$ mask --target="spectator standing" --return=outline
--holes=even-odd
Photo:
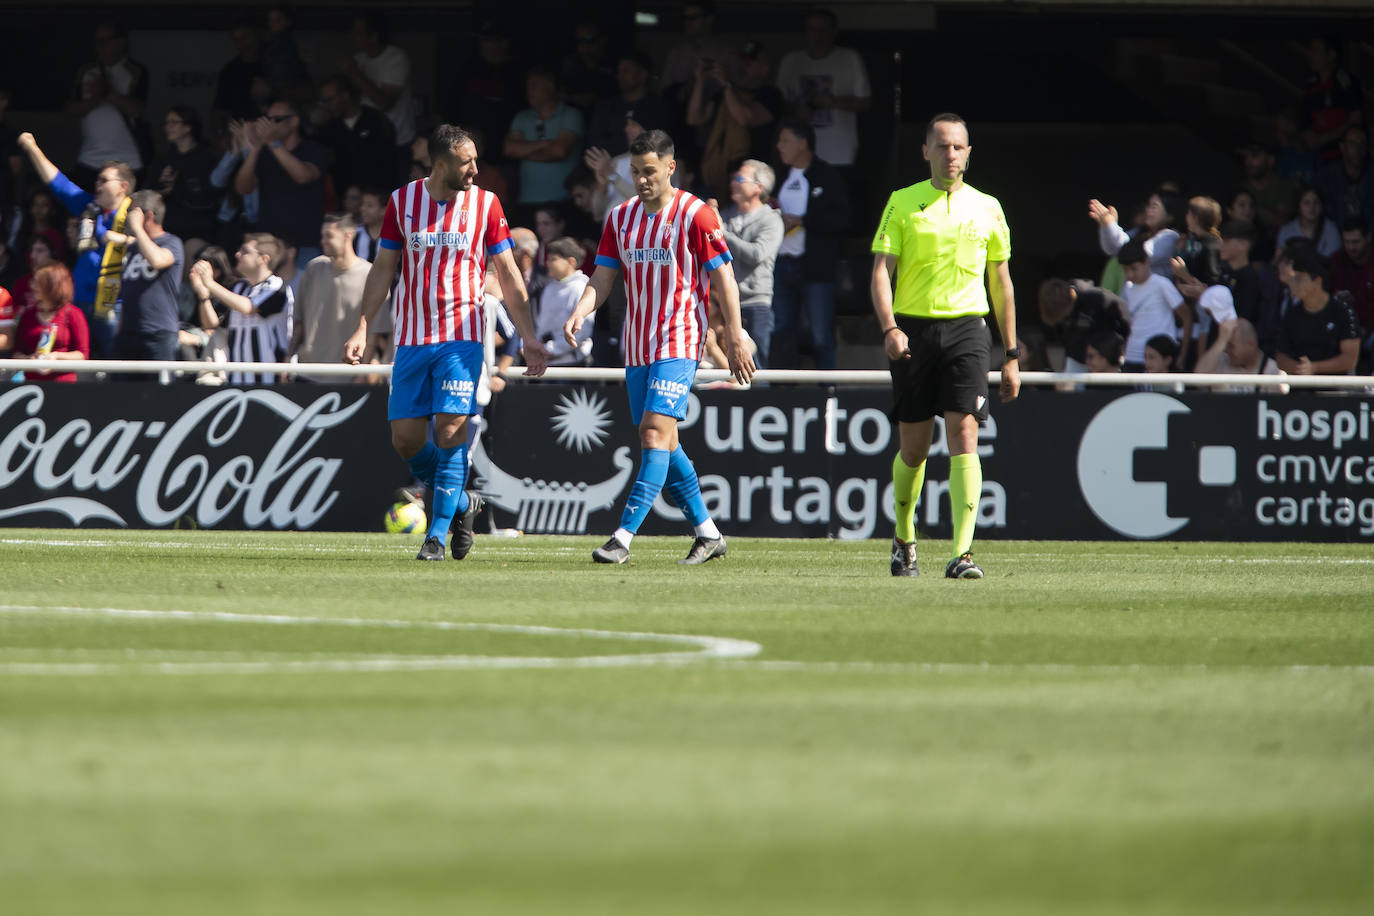
[[[212,186],[225,193],[217,215],[216,238],[223,244],[231,242],[236,246],[243,233],[245,226],[256,226],[259,216],[259,193],[256,188],[246,194],[239,194],[235,186],[237,173],[247,155],[248,148],[244,137],[245,123],[235,120],[228,123],[229,145],[211,173],[210,179]]]
[[[1276,161],[1276,170],[1281,177],[1300,184],[1307,184],[1311,182],[1317,170],[1318,161],[1316,153],[1308,147],[1299,124],[1299,114],[1297,108],[1284,108],[1275,115]]]
[[[596,103],[587,138],[588,145],[603,148],[614,157],[626,153],[629,142],[626,138],[624,127],[627,121],[633,120],[647,129],[661,129],[668,124],[668,112],[661,99],[650,91],[651,58],[642,51],[629,51],[621,56],[617,64],[616,77],[618,92],[614,97],[600,99]]]
[[[526,206],[563,200],[568,196],[563,181],[580,160],[584,118],[578,110],[560,101],[557,81],[551,70],[534,66],[526,75],[526,96],[530,107],[518,113],[512,122],[504,144],[505,155],[519,162],[519,187],[517,201]]]
[[[1177,254],[1188,274],[1206,285],[1216,284],[1221,272],[1220,235],[1218,230],[1221,220],[1221,206],[1213,199],[1202,195],[1189,199],[1185,215],[1186,235],[1181,238]]]
[[[1305,238],[1313,242],[1318,253],[1324,257],[1334,255],[1341,247],[1340,229],[1325,213],[1321,196],[1315,189],[1308,188],[1300,193],[1296,217],[1279,229],[1276,241],[1280,252],[1288,240],[1295,237]]]
[[[73,275],[74,290],[71,301],[86,315],[91,350],[98,358],[110,355],[118,314],[117,310],[124,257],[131,238],[127,233],[127,212],[135,185],[133,170],[127,163],[107,162],[96,175],[94,194],[85,192],[59,171],[43,152],[30,132],[19,137],[19,143],[42,182],[49,187],[72,215],[81,218],[81,242]]]
[[[1353,217],[1363,222],[1365,226],[1374,229],[1374,169],[1370,161],[1367,128],[1362,124],[1353,124],[1346,129],[1339,145],[1340,158],[1324,166],[1317,174],[1314,184],[1322,199],[1325,212],[1339,226],[1346,218]]]
[[[1342,228],[1342,249],[1332,261],[1331,288],[1333,292],[1347,292],[1366,338],[1374,336],[1374,257],[1371,253],[1371,229],[1356,217],[1348,217]]]
[[[522,67],[511,55],[511,43],[509,35],[493,21],[488,20],[479,25],[476,55],[462,62],[456,81],[458,91],[446,106],[449,122],[469,125],[480,130],[487,138],[504,138],[514,117],[521,108],[521,85]]]
[[[231,121],[252,121],[262,116],[274,95],[266,77],[263,60],[261,32],[255,23],[244,19],[234,24],[230,34],[237,55],[223,65],[218,74],[213,105],[213,120],[217,133],[225,131]]]
[[[1304,139],[1308,148],[1315,150],[1320,163],[1330,162],[1340,158],[1338,143],[1348,125],[1362,123],[1363,90],[1358,80],[1341,65],[1341,40],[1331,37],[1317,37],[1308,42],[1310,72],[1304,92],[1301,114]]]
[[[1225,214],[1227,222],[1243,223],[1251,227],[1249,254],[1254,262],[1272,263],[1276,248],[1273,233],[1259,223],[1258,211],[1254,196],[1249,190],[1241,189],[1234,194]]]
[[[784,233],[783,220],[779,212],[767,204],[775,182],[775,175],[771,167],[759,160],[747,159],[737,169],[730,183],[731,206],[720,217],[727,244],[734,258],[733,264],[739,292],[743,328],[758,348],[754,355],[756,368],[767,369],[773,328],[774,269]],[[718,210],[718,202],[712,198],[708,203]]]
[[[290,289],[279,276],[273,274],[270,266],[279,253],[280,244],[273,236],[263,233],[247,234],[236,254],[236,268],[239,278],[230,289],[214,278],[211,263],[202,260],[192,267],[191,280],[198,296],[202,326],[211,331],[224,324],[229,332],[228,359],[235,362],[282,362],[290,345],[290,323],[294,303]],[[270,384],[278,378],[274,373],[235,372],[230,374],[230,383],[236,385]]]
[[[871,90],[863,58],[853,49],[836,47],[838,21],[833,11],[817,7],[808,11],[805,20],[806,49],[785,54],[780,63],[777,84],[796,117],[807,120],[815,130],[814,155],[836,167],[852,167],[858,150],[857,114],[868,111],[871,103]]]
[[[535,317],[536,334],[547,355],[547,365],[552,366],[586,366],[591,359],[593,322],[585,322],[575,338],[575,344],[570,344],[563,336],[563,327],[575,310],[589,280],[580,268],[586,253],[576,240],[566,236],[555,239],[548,245],[546,267],[549,280],[541,292]]]
[[[351,186],[391,186],[399,176],[394,126],[391,120],[378,109],[363,105],[356,87],[346,76],[338,75],[325,80],[319,88],[319,100],[329,118],[318,133],[318,140],[331,151],[333,163],[331,174],[335,190],[340,192]]]
[[[701,175],[707,189],[716,194],[726,194],[733,171],[744,158],[767,159],[771,141],[772,129],[783,109],[782,97],[776,88],[767,84],[768,65],[757,42],[750,42],[740,56],[739,78],[736,82],[730,79],[724,66],[718,62],[709,68],[702,64],[694,76],[687,112],[687,124],[706,130],[701,163]]]
[[[57,259],[65,261],[69,254],[65,236],[65,215],[62,211],[56,196],[50,188],[45,185],[34,189],[31,193],[23,218],[15,232],[9,236],[11,249],[26,251],[31,240],[40,235],[47,240]]]
[[[1129,240],[1138,239],[1142,242],[1152,271],[1165,279],[1172,276],[1171,261],[1179,244],[1179,234],[1174,227],[1183,212],[1183,200],[1177,192],[1161,187],[1152,194],[1146,203],[1143,226],[1129,233],[1120,226],[1116,207],[1105,205],[1095,199],[1089,201],[1089,217],[1099,224],[1099,243],[1104,254],[1115,257]]]
[[[1345,296],[1332,296],[1329,291],[1329,266],[1327,260],[1306,246],[1290,249],[1291,257],[1280,262],[1282,280],[1289,289],[1295,304],[1284,313],[1276,358],[1281,369],[1292,375],[1328,375],[1347,374],[1355,368],[1359,356],[1360,335],[1357,316]]]
[[[21,308],[33,304],[33,290],[32,281],[39,269],[50,264],[60,263],[51,244],[45,235],[34,236],[30,243],[26,253],[27,273],[17,278],[12,287],[13,293]]]
[[[72,275],[61,263],[46,265],[35,274],[33,284],[35,295],[34,303],[23,310],[18,318],[13,349],[13,358],[26,358],[60,360],[80,360],[90,358],[88,327],[83,313],[70,302],[73,292]],[[51,372],[25,372],[25,381],[70,383],[77,381],[77,373]]]
[[[217,161],[215,154],[203,141],[200,115],[191,106],[173,106],[164,116],[164,129],[169,145],[168,151],[153,164],[149,171],[152,181],[156,183],[166,208],[167,231],[185,239],[215,239],[221,198],[211,180]]]
[[[324,200],[324,175],[330,164],[329,151],[315,142],[301,137],[299,112],[287,101],[279,100],[270,104],[267,116],[243,127],[246,155],[235,176],[235,189],[241,196],[259,190],[259,215],[256,230],[294,240],[316,238]],[[301,249],[297,266],[302,266],[321,252],[312,245]]]
[[[295,91],[302,80],[308,79],[307,67],[301,57],[293,31],[294,17],[292,10],[284,4],[276,4],[268,7],[266,18],[267,29],[263,39],[263,65],[264,75],[273,94],[279,97],[296,98]]]
[[[594,20],[583,18],[575,25],[573,33],[574,49],[563,60],[559,79],[565,101],[586,114],[590,114],[598,100],[612,97],[616,91],[616,78],[606,58],[608,39],[600,23]]]
[[[1255,212],[1251,221],[1272,235],[1293,216],[1293,204],[1297,186],[1292,178],[1281,176],[1276,170],[1276,160],[1274,154],[1266,147],[1257,143],[1250,143],[1240,149],[1243,171],[1242,190],[1249,192],[1254,202]]]
[[[691,82],[699,64],[710,65],[715,63],[730,64],[731,47],[726,41],[714,35],[717,5],[711,0],[683,4],[683,40],[670,50],[662,68],[661,83],[665,97],[673,99],[679,104],[685,103],[691,88]]]
[[[1222,267],[1220,282],[1230,288],[1236,314],[1254,329],[1265,352],[1272,353],[1277,342],[1279,323],[1279,285],[1267,263],[1254,261],[1251,254],[1255,228],[1246,222],[1228,221],[1220,226]]]
[[[178,296],[185,260],[183,240],[163,228],[166,206],[158,191],[142,190],[133,194],[127,222],[134,241],[124,259],[122,290],[123,303],[120,328],[115,341],[115,352],[119,358],[133,360],[176,360],[180,319]],[[155,376],[135,373],[115,376],[120,381],[151,381]]]
[[[142,117],[149,87],[147,67],[129,58],[127,31],[121,23],[107,22],[97,26],[94,35],[96,61],[82,66],[77,74],[68,111],[81,117],[81,145],[77,157],[77,184],[85,184],[110,161],[126,162],[137,174],[148,161],[144,153],[151,153],[151,143]]]
[[[380,243],[382,224],[389,194],[379,187],[369,186],[362,189],[360,209],[361,221],[354,234],[354,250],[359,257],[369,262],[374,261]]]
[[[384,15],[377,10],[354,18],[353,33],[356,52],[352,57],[340,57],[338,67],[360,92],[364,105],[374,107],[386,114],[394,126],[395,145],[402,150],[407,150],[416,136],[416,103],[410,86],[411,66],[408,54],[390,42],[390,32]]]
[[[806,121],[787,121],[782,125],[777,143],[780,160],[789,170],[777,194],[785,232],[775,264],[773,306],[774,330],[769,356],[774,368],[797,368],[798,350],[803,320],[809,325],[809,337],[818,369],[835,369],[834,306],[838,263],[851,213],[848,190],[841,174],[814,153],[815,133]]]
[[[305,363],[337,363],[346,342],[359,322],[363,292],[370,266],[369,262],[357,256],[353,246],[357,227],[346,213],[326,214],[321,230],[321,255],[308,264],[299,283],[299,294],[295,297],[290,355]],[[331,382],[338,379],[304,373],[297,377],[308,381]]]
[[[1165,335],[1177,341],[1191,339],[1193,318],[1191,310],[1172,281],[1153,272],[1144,241],[1133,240],[1121,248],[1118,257],[1126,281],[1122,295],[1130,313],[1131,327],[1125,350],[1125,371],[1142,371],[1144,366],[1144,349],[1147,341],[1157,335]],[[1176,328],[1176,320],[1184,326],[1182,335]]]

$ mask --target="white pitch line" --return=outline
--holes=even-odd
[[[1187,674],[1192,673],[1279,673],[1288,674],[1341,673],[1367,676],[1374,675],[1374,665],[1293,665],[1279,666],[1187,664],[1177,665],[1126,664],[1120,665],[1036,663],[967,663],[838,661],[761,660],[740,661],[723,660],[720,666],[733,669],[807,673],[910,674],[988,674],[1011,673],[1022,674],[1115,675],[1139,673]]]
[[[686,664],[755,657],[763,648],[757,643],[722,637],[513,624],[308,617],[273,614],[242,614],[223,612],[19,605],[0,605],[0,614],[50,614],[121,619],[254,624],[286,626],[315,626],[452,631],[477,631],[668,644],[693,647],[696,651],[562,657],[445,655],[431,656],[373,655],[347,658],[243,661],[140,662],[136,658],[129,663],[63,662],[41,663],[22,662],[0,663],[0,674],[31,675],[92,675],[118,673],[195,674],[333,673],[495,669],[603,668]]]

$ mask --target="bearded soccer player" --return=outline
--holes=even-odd
[[[641,134],[630,146],[631,175],[637,194],[608,213],[591,280],[564,328],[565,338],[574,345],[583,322],[605,301],[619,273],[624,272],[628,303],[625,335],[627,392],[633,420],[640,430],[641,462],[618,529],[592,556],[597,563],[620,564],[627,562],[631,542],[658,495],[664,490],[694,526],[695,539],[683,565],[698,565],[726,554],[726,542],[707,512],[693,465],[678,442],[678,422],[686,417],[689,393],[704,346],[711,274],[719,282],[726,331],[724,345],[730,372],[736,381],[746,385],[756,371],[742,333],[738,289],[718,216],[704,201],[670,184],[676,165],[673,142],[665,132],[654,130]]]
[[[982,579],[984,571],[972,560],[971,549],[983,476],[977,446],[979,426],[987,419],[988,329],[989,296],[1007,348],[999,392],[1004,403],[1016,399],[1020,389],[1014,296],[1009,270],[1010,235],[999,201],[963,183],[972,148],[966,123],[957,114],[937,114],[928,125],[922,154],[930,165],[931,179],[894,192],[889,199],[871,248],[875,256],[870,290],[890,366],[901,448],[893,463],[896,528],[890,559],[893,576],[917,576],[914,513],[923,482],[936,413],[943,415],[950,456],[950,492],[954,545],[944,575],[957,579]],[[896,295],[891,278],[896,269]]]
[[[475,397],[483,361],[483,284],[487,258],[493,258],[506,306],[524,340],[534,343],[524,349],[528,376],[543,375],[546,361],[535,335],[522,276],[513,258],[511,237],[500,201],[491,193],[475,186],[477,152],[471,136],[459,127],[440,124],[428,141],[433,163],[430,176],[405,185],[390,194],[376,256],[365,283],[360,324],[345,346],[344,361],[359,364],[366,344],[368,327],[387,297],[399,262],[401,276],[393,301],[396,349],[388,410],[394,447],[433,494],[432,518],[418,560],[444,560],[446,538],[456,515],[460,520],[451,545],[453,558],[462,560],[472,548],[473,524],[484,502],[476,492],[466,491],[468,417],[477,412]],[[435,420],[435,442],[428,439],[430,418]]]

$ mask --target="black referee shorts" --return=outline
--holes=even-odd
[[[910,358],[889,362],[894,394],[894,417],[900,422],[921,422],[949,411],[971,414],[983,423],[988,417],[988,368],[989,336],[985,321],[980,315],[940,320],[913,317],[895,315],[896,324],[908,337]]]

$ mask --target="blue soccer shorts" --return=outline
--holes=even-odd
[[[654,362],[648,366],[626,367],[626,385],[632,420],[637,427],[646,411],[684,420],[687,414],[689,393],[698,367],[698,361],[686,359],[667,359]]]
[[[388,413],[390,420],[431,416],[436,414],[471,415],[477,412],[476,393],[482,370],[484,355],[482,343],[473,341],[455,341],[435,344],[401,346],[397,348],[392,374]]]

